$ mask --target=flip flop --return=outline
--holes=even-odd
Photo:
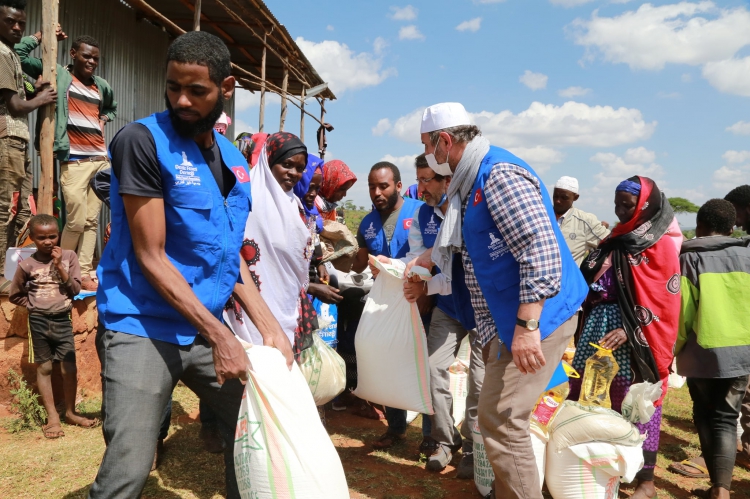
[[[694,460],[701,459],[703,458],[699,457],[698,458],[686,459],[678,463],[674,462],[669,465],[667,469],[672,472],[679,475],[691,478],[708,478],[709,476],[707,468]]]
[[[66,436],[60,424],[52,424],[50,425],[45,425],[42,427],[43,433],[45,438],[50,439],[55,439]],[[53,428],[59,428],[59,431],[52,431]]]
[[[66,424],[73,426],[77,426],[86,429],[92,429],[101,426],[102,422],[99,418],[94,418],[90,420],[91,424],[86,425],[78,424],[71,422],[65,421]]]

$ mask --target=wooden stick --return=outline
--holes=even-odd
[[[51,215],[53,211],[54,157],[53,149],[54,145],[55,116],[56,104],[52,103],[40,109],[39,118],[42,122],[40,137],[41,174],[39,180],[38,213]],[[58,22],[59,5],[57,0],[43,0],[42,9],[42,57],[43,71],[42,78],[49,83],[53,89],[57,89],[57,45],[56,30]]]
[[[263,132],[264,128],[265,108],[266,80],[266,64],[267,58],[266,41],[266,37],[264,34],[264,42],[262,54],[261,65],[261,90],[260,94],[259,117],[259,132]]]
[[[301,104],[300,108],[301,112],[300,117],[300,133],[299,137],[304,143],[304,125],[305,125],[304,121],[306,112],[305,109],[305,102],[304,98],[306,89],[303,86],[301,94]]]
[[[324,125],[320,125],[322,126],[322,140],[319,145],[319,154],[321,159],[324,159],[325,153],[325,135],[326,131]],[[319,98],[318,100],[320,104],[320,122],[323,123],[325,122],[324,118],[325,118],[325,98]]]
[[[195,0],[194,16],[193,25],[193,31],[200,31],[201,7],[202,9],[202,0]]]
[[[279,131],[283,131],[286,118],[287,110],[287,96],[288,78],[289,74],[287,69],[285,65],[283,72],[282,88],[281,97],[281,107],[280,120]]]

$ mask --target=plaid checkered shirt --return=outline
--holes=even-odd
[[[491,215],[500,233],[508,245],[510,251],[520,266],[520,303],[531,303],[555,296],[561,288],[562,261],[551,220],[542,201],[540,181],[526,169],[509,163],[500,163],[495,165],[484,187],[485,198]],[[462,257],[466,275],[466,283],[469,290],[477,324],[478,340],[484,346],[497,336],[497,329],[475,275],[474,267],[464,242],[462,246]],[[462,204],[462,214],[464,218],[470,196]]]

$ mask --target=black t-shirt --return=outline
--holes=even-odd
[[[110,144],[112,170],[119,182],[119,195],[128,194],[146,197],[163,198],[161,169],[157,157],[155,142],[149,130],[143,125],[139,123],[133,123],[120,130]],[[233,173],[224,165],[217,142],[215,141],[211,148],[205,149],[200,148],[202,154],[209,167],[222,195],[226,197],[236,183],[236,179]]]

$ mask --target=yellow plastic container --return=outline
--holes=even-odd
[[[566,376],[566,381],[548,389],[540,396],[532,412],[530,419],[531,424],[539,429],[544,435],[548,435],[548,427],[552,422],[562,406],[562,402],[566,399],[569,393],[569,384],[567,378],[580,378],[580,376],[573,367],[563,361],[561,364],[565,372]]]
[[[589,344],[598,350],[592,356],[587,359],[584,373],[579,401],[582,405],[591,406],[598,406],[611,409],[610,387],[613,380],[619,370],[619,366],[611,350],[602,347],[593,343]]]

